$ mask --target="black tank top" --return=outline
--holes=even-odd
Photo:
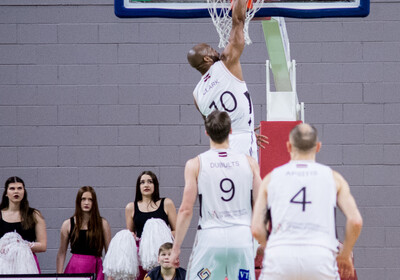
[[[90,247],[89,242],[87,239],[87,230],[80,230],[78,239],[72,244],[72,242],[71,243],[71,253],[73,254],[88,255],[97,256],[97,250]],[[72,241],[72,236],[73,231],[75,226],[75,222],[73,217],[71,217],[70,220],[71,227],[70,229],[69,240]]]
[[[135,209],[133,219],[134,227],[136,235],[140,238],[142,234],[144,226],[147,220],[151,218],[157,218],[161,219],[165,221],[168,226],[169,224],[168,217],[164,210],[164,202],[165,198],[161,198],[161,202],[159,208],[156,210],[152,212],[141,212],[136,202],[134,204]]]
[[[21,235],[22,238],[27,241],[32,242],[36,241],[36,238],[35,227],[25,230],[22,228],[22,224],[21,222],[9,223],[3,220],[2,217],[1,210],[0,213],[0,238],[4,236],[6,233],[11,232],[16,232]]]

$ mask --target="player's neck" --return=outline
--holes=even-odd
[[[218,143],[214,142],[211,140],[210,141],[210,148],[213,149],[228,149],[229,147],[229,141],[227,140],[222,143]]]
[[[313,153],[314,154],[306,154],[295,153],[291,154],[291,160],[294,161],[306,160],[307,161],[315,161],[316,157],[317,156]]]

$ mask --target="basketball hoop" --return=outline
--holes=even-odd
[[[212,19],[214,26],[215,26],[220,38],[219,44],[219,48],[224,48],[228,43],[232,25],[231,9],[232,7],[231,0],[207,0],[208,6],[208,10]],[[249,36],[248,31],[249,24],[250,20],[254,17],[255,13],[260,9],[264,1],[262,0],[248,0],[247,4],[247,8],[246,17],[244,25],[244,32],[245,42],[248,46],[252,42]]]

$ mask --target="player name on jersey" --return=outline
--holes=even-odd
[[[210,168],[226,168],[239,167],[240,165],[239,161],[232,161],[230,162],[210,162]]]
[[[298,170],[300,171],[287,171],[285,175],[288,176],[296,176],[303,177],[312,176],[316,176],[318,175],[318,171],[314,170],[308,171],[302,170]]]
[[[207,88],[206,87],[202,93],[203,96],[207,94],[207,92],[208,92],[213,88],[220,83],[218,80],[214,80],[216,81],[213,81],[209,84]]]

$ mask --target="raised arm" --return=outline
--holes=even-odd
[[[246,16],[246,0],[233,0],[232,5],[232,27],[228,43],[221,55],[221,59],[232,74],[239,79],[243,80],[242,70],[240,62],[240,57],[244,49],[245,42],[244,35],[244,24]]]
[[[353,276],[354,272],[353,264],[351,258],[352,250],[361,232],[363,220],[357,206],[355,201],[350,191],[349,186],[347,182],[339,173],[334,171],[333,173],[335,181],[337,188],[337,203],[346,218],[345,238],[343,243],[343,247],[339,253],[337,260],[339,270],[342,276]]]
[[[64,221],[61,227],[60,238],[60,244],[56,260],[56,272],[59,273],[63,273],[64,269],[64,265],[69,241],[70,221],[69,219]]]
[[[170,262],[177,267],[179,267],[179,261],[180,249],[190,224],[193,214],[193,208],[196,201],[198,191],[197,180],[200,165],[198,157],[197,157],[190,160],[186,163],[184,175],[185,177],[185,184],[183,196],[181,205],[178,212],[177,221],[174,244],[171,253]]]
[[[177,219],[176,208],[172,200],[168,198],[166,198],[164,204],[164,210],[166,213],[167,214],[169,223],[171,227],[172,234],[175,236],[175,232]]]
[[[266,230],[265,219],[267,205],[268,199],[267,201],[268,195],[268,186],[271,177],[269,173],[264,179],[261,184],[256,202],[254,208],[251,228],[254,238],[259,242],[262,247],[265,247],[266,243],[266,238],[267,234]]]
[[[33,215],[36,221],[35,230],[36,237],[36,241],[32,243],[31,244],[31,248],[32,252],[45,252],[47,248],[47,237],[46,224],[44,219],[42,215],[39,211],[35,210]]]

